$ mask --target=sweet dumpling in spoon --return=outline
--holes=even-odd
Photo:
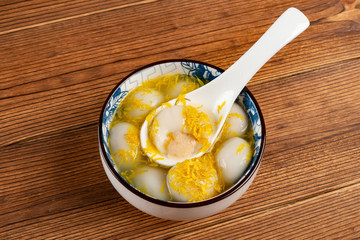
[[[149,128],[149,137],[151,141],[160,153],[165,156],[172,159],[185,159],[192,156],[203,149],[208,149],[209,141],[209,137],[211,137],[215,128],[215,122],[213,117],[202,108],[186,105],[185,101],[178,100],[183,103],[170,107],[166,108],[155,116]]]

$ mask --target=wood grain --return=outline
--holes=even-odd
[[[35,0],[27,1],[0,1],[0,180],[0,239],[228,239],[360,239],[360,100],[360,1],[349,0],[249,1],[184,1],[154,0],[132,1]],[[264,157],[256,179],[244,196],[227,209],[212,217],[194,221],[177,222],[158,219],[140,212],[124,200],[113,188],[107,179],[102,168],[98,151],[97,124],[101,108],[110,90],[124,77],[137,68],[154,61],[177,58],[185,58],[203,61],[226,68],[247,50],[285,9],[292,6],[299,8],[310,18],[311,25],[305,32],[274,56],[254,77],[248,86],[258,101],[264,114],[267,131],[267,142]]]

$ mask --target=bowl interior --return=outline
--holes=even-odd
[[[223,70],[207,64],[203,63],[188,61],[170,61],[147,66],[131,74],[118,84],[110,94],[105,104],[104,111],[102,115],[101,123],[100,138],[102,138],[103,149],[112,166],[118,174],[120,178],[122,178],[114,164],[110,151],[108,139],[109,137],[109,127],[117,108],[126,95],[144,81],[163,75],[170,74],[186,74],[190,76],[199,78],[201,80],[212,80],[222,73]],[[240,94],[237,99],[236,102],[243,106],[249,116],[254,134],[255,150],[250,164],[246,171],[238,182],[247,177],[250,171],[253,167],[260,154],[262,153],[261,148],[264,140],[263,136],[262,119],[261,114],[253,97],[249,91],[245,88]]]

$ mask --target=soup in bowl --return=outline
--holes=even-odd
[[[102,163],[106,173],[111,183],[124,199],[140,210],[154,216],[171,220],[189,220],[207,217],[224,209],[233,203],[247,190],[257,173],[265,146],[265,125],[260,109],[254,97],[247,88],[242,91],[234,104],[221,133],[216,142],[209,151],[200,157],[178,162],[175,166],[165,167],[161,165],[161,158],[156,157],[158,152],[174,157],[201,150],[206,144],[206,136],[217,123],[199,106],[192,106],[186,103],[184,97],[186,93],[204,85],[221,74],[223,70],[205,63],[185,60],[172,60],[152,64],[137,70],[122,80],[112,91],[108,97],[101,112],[99,124],[99,146]],[[151,149],[146,149],[146,155],[140,143],[139,129],[146,118],[150,116],[154,109],[176,97],[180,105],[167,111],[161,111],[158,115],[154,116],[148,132],[151,142]]]

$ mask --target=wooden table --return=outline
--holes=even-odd
[[[102,0],[1,0],[0,5],[0,117],[0,166],[1,176],[0,239],[123,239],[127,238],[164,239],[357,239],[360,235],[360,1],[350,0],[247,1],[191,0],[184,1],[154,0],[133,1]],[[260,104],[266,121],[267,142],[261,167],[255,180],[247,192],[229,208],[214,216],[199,220],[180,222],[163,220],[144,214],[129,204],[115,191],[106,177],[100,161],[97,139],[98,120],[101,108],[110,90],[126,75],[140,67],[155,61],[171,59],[190,59],[203,61],[226,69],[253,44],[282,12],[292,6],[302,10],[311,21],[311,26],[302,34],[272,58],[255,76],[248,85]]]

